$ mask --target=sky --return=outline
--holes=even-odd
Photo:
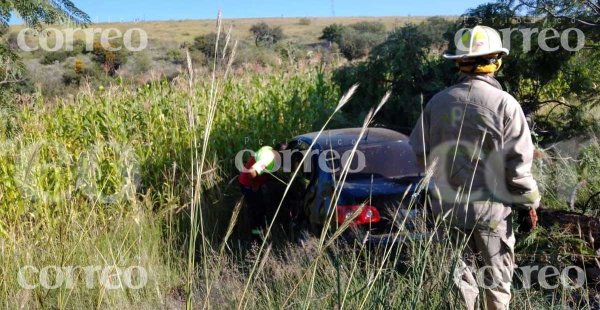
[[[277,17],[327,17],[336,16],[409,16],[458,15],[464,13],[467,9],[490,1],[482,0],[356,0],[303,0],[299,1],[279,0],[215,0],[211,1],[203,0],[111,0],[72,0],[76,5],[90,15],[93,22],[109,22],[143,20],[213,19],[221,8],[224,18]],[[19,23],[18,18],[13,18],[12,23]]]

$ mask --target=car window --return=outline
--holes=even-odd
[[[375,177],[380,177],[397,179],[418,176],[420,173],[414,154],[408,143],[400,141],[392,141],[394,142],[371,144],[362,144],[358,146],[357,153],[353,156],[348,174],[348,178]],[[332,161],[332,165],[336,166],[334,170],[338,176],[343,170],[342,168],[350,158],[352,147],[339,149],[340,158],[336,160]]]
[[[288,152],[288,159],[284,153],[284,157],[283,164],[287,166],[287,173],[293,173],[297,167],[301,164],[304,155],[309,149],[310,145],[304,141],[298,140],[294,140],[289,143],[286,152]],[[300,170],[301,176],[309,180],[312,178],[314,172],[313,159],[309,157],[303,164],[303,168]],[[286,163],[286,160],[289,160],[289,163]]]

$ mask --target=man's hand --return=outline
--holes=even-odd
[[[533,208],[529,210],[529,219],[531,227],[532,230],[536,228],[538,223],[538,218],[536,210]]]
[[[250,168],[249,173],[251,177],[252,179],[253,177],[253,179],[257,177],[258,175],[257,171],[253,168]]]
[[[517,211],[517,220],[519,224],[519,231],[522,233],[528,233],[537,227],[538,222],[538,218],[536,210],[532,208],[528,210],[521,209]]]

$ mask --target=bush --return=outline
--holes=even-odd
[[[238,49],[234,62],[236,65],[247,64],[256,64],[265,67],[272,67],[277,66],[281,63],[281,59],[278,56],[277,52],[271,49],[264,47],[242,47]]]
[[[311,24],[312,23],[311,19],[307,18],[301,18],[299,21],[299,25],[307,26]]]
[[[86,47],[86,42],[79,40],[77,40],[72,43],[73,47],[71,51],[66,50],[62,50],[51,52],[42,52],[43,54],[41,58],[40,63],[44,65],[49,65],[57,63],[63,63],[67,58],[76,56],[77,55],[86,53],[85,49]]]
[[[274,44],[278,42],[284,38],[283,30],[279,27],[272,27],[267,24],[263,22],[261,22],[254,25],[250,28],[250,32],[252,32],[255,38],[255,42],[256,46],[263,45],[270,45]]]
[[[75,58],[69,63],[64,66],[65,71],[62,76],[62,80],[65,85],[80,85],[82,80],[88,77],[94,77],[98,76],[98,72],[94,70],[92,64],[82,58]]]
[[[205,58],[209,59],[213,59],[217,54],[221,57],[223,52],[222,49],[225,45],[226,39],[224,35],[220,35],[219,39],[219,43],[218,45],[220,50],[218,51],[215,50],[215,47],[217,39],[217,33],[211,33],[199,36],[195,38],[191,48],[204,54]]]
[[[417,26],[421,32],[431,41],[432,47],[438,51],[443,51],[447,46],[449,41],[453,40],[454,31],[452,31],[455,24],[451,21],[445,18],[437,16],[432,16]]]
[[[347,27],[340,24],[332,24],[326,27],[322,30],[322,34],[318,39],[327,40],[331,44],[335,43],[339,45],[340,50],[344,56],[349,60],[359,59],[368,55],[370,50],[376,45],[384,41],[385,37],[385,25],[379,22],[358,22]]]
[[[190,56],[191,60],[194,65],[205,65],[208,63],[208,59],[205,55],[205,54],[200,51],[196,50],[192,50],[188,53],[190,53]]]
[[[127,62],[128,57],[125,49],[121,49],[117,51],[112,51],[108,49],[105,49],[99,41],[95,41],[92,53],[92,60],[97,63],[100,67],[106,74],[110,76],[114,76],[119,68]],[[111,44],[114,48],[117,45]]]
[[[150,56],[146,53],[144,52],[138,52],[136,53],[135,53],[132,60],[133,60],[133,64],[132,71],[133,74],[141,74],[145,73],[151,69],[152,64],[152,60]]]
[[[48,52],[44,54],[40,60],[40,63],[44,65],[49,65],[57,63],[61,63],[65,61],[68,57],[72,56],[70,52],[64,51],[57,51],[53,52]]]
[[[386,30],[386,28],[384,24],[380,22],[372,22],[364,21],[362,22],[358,22],[351,25],[349,27],[357,31],[362,33],[381,34],[385,34]]]
[[[332,24],[322,29],[322,35],[318,38],[321,40],[325,40],[331,43],[337,43],[338,45],[342,43],[341,42],[343,37],[343,32],[345,28],[343,25],[339,24]]]
[[[378,44],[384,41],[386,35],[379,33],[360,32],[354,28],[346,28],[343,32],[342,40],[340,44],[340,49],[345,58],[349,60],[359,59],[364,57],[368,55],[371,49]]]
[[[186,57],[185,53],[183,53],[181,49],[177,48],[170,48],[166,53],[165,61],[166,60],[175,64],[184,64],[186,61]]]

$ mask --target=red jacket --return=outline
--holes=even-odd
[[[266,174],[260,175],[253,179],[249,172],[241,172],[239,176],[238,180],[240,184],[246,187],[256,188],[261,186],[265,184],[268,180],[269,176]],[[245,165],[245,170],[250,170],[256,162],[255,158],[252,156]]]

